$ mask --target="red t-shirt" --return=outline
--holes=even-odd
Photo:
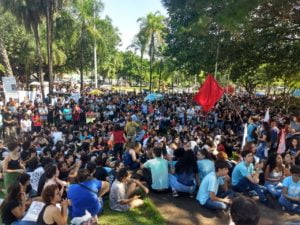
[[[120,130],[116,131],[112,131],[113,138],[114,142],[114,144],[124,143],[126,142],[124,136],[124,132]]]
[[[35,115],[32,117],[33,125],[33,126],[38,127],[42,125],[41,120],[39,115]]]

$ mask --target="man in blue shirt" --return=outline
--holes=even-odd
[[[222,160],[217,160],[215,163],[215,170],[216,172],[213,171],[206,175],[201,183],[200,187],[198,191],[196,199],[198,200],[200,204],[207,208],[212,209],[217,209],[224,210],[231,204],[231,200],[227,196],[231,194],[231,191],[228,191],[228,186],[227,182],[229,179],[224,178],[229,176],[228,175],[228,171],[229,165],[226,161]],[[219,186],[222,186],[224,192],[222,193],[219,192]],[[226,179],[225,181],[223,180]]]
[[[262,168],[263,167],[263,163],[257,163],[254,168],[253,163],[253,154],[250,150],[246,150],[242,152],[243,161],[242,161],[236,166],[235,167],[232,173],[232,189],[237,192],[242,192],[255,191],[255,192],[259,197],[259,198],[262,203],[266,203],[267,199],[265,195],[265,191],[264,187],[263,187],[258,184],[259,182],[259,172]]]
[[[256,127],[255,122],[257,119],[256,117],[250,116],[249,120],[249,124],[247,128],[247,139],[246,137],[247,142],[254,142],[254,144],[257,140],[257,125]]]
[[[300,213],[300,166],[298,165],[296,166],[292,166],[291,170],[292,176],[286,177],[283,181],[283,188],[281,197],[279,199],[279,203],[283,208],[285,210],[296,213]]]
[[[145,168],[150,170],[152,179],[152,183],[151,188],[154,190],[161,191],[165,190],[169,188],[168,177],[168,161],[162,158],[162,148],[157,147],[155,148],[154,149],[154,159],[148,160],[145,164],[141,166],[141,168]]]

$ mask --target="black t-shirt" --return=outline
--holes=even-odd
[[[108,175],[107,171],[102,167],[97,167],[95,172],[94,175],[95,178],[102,181],[106,181],[106,179]]]
[[[4,113],[4,120],[7,121],[14,121],[14,119],[12,114],[10,113]],[[16,125],[15,122],[13,123],[9,122],[11,123],[4,122],[4,125],[7,126],[12,126]]]
[[[17,207],[19,206],[19,201],[15,199],[12,200],[5,205],[2,210],[2,221],[5,225],[9,225],[13,223],[13,222],[18,220],[12,213],[11,211]]]

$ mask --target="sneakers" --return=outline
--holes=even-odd
[[[178,192],[174,189],[172,189],[172,196],[174,197],[178,197],[179,196]]]

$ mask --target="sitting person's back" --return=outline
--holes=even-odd
[[[103,195],[109,190],[109,186],[108,182],[100,181],[92,178],[93,174],[92,174],[86,169],[82,169],[78,171],[78,176],[77,178],[79,183],[70,185],[67,193],[68,197],[71,201],[72,211],[72,218],[77,217],[81,217],[85,215],[85,209],[95,218],[100,212],[101,214],[103,206],[101,202],[99,202],[99,198]]]
[[[147,161],[143,166],[143,167],[148,169],[151,171],[152,183],[151,187],[155,190],[162,190],[167,189],[169,188],[168,177],[168,164],[167,160],[163,159],[162,156],[162,149],[160,148],[155,148],[154,151],[154,157],[156,158]]]

